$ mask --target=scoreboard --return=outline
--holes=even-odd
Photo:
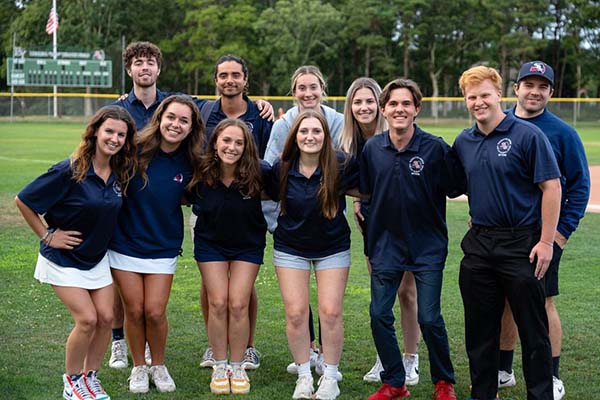
[[[108,60],[85,60],[63,59],[35,58],[7,58],[7,86],[47,86],[76,87],[90,87],[105,88],[112,87],[112,61]]]

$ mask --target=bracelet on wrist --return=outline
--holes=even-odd
[[[50,244],[53,238],[54,234],[53,232],[49,234],[47,238],[44,242],[46,246],[50,246]]]
[[[547,241],[541,240],[540,241],[540,242],[545,244],[551,247],[553,247],[553,243]]]
[[[43,242],[45,242],[46,238],[47,239],[51,232],[48,229],[46,232],[40,240]]]

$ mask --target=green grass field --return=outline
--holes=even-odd
[[[0,299],[0,399],[60,399],[64,357],[64,345],[72,323],[70,316],[48,285],[43,285],[32,279],[38,248],[37,239],[16,211],[12,199],[23,186],[54,163],[68,156],[77,144],[83,128],[81,124],[55,123],[0,123]],[[561,370],[567,393],[566,399],[596,399],[600,372],[599,334],[600,262],[600,215],[588,214],[568,244],[560,270],[561,294],[556,301],[563,321],[564,337]],[[207,342],[198,304],[199,277],[190,240],[186,237],[183,256],[179,262],[168,310],[170,325],[166,363],[177,385],[177,391],[171,394],[158,394],[153,388],[147,396],[127,393],[128,370],[112,370],[106,367],[99,374],[112,399],[214,399],[209,390],[210,370],[198,368],[199,361]],[[257,280],[260,305],[256,344],[263,356],[261,367],[250,374],[252,389],[248,399],[290,399],[296,377],[286,373],[285,368],[291,359],[287,346],[283,309],[269,245],[264,264]],[[369,279],[363,259],[361,238],[351,222],[353,229],[352,266],[344,304],[345,345],[340,368],[344,375],[340,399],[364,399],[379,386],[362,382],[362,375],[371,367],[375,354],[369,327]],[[443,310],[449,334],[452,357],[456,370],[458,399],[465,399],[469,393],[469,375],[465,350],[462,305],[458,287],[458,267],[461,255],[459,242],[467,228],[467,204],[462,202],[450,202],[448,208],[450,245],[442,297]],[[421,382],[411,390],[414,399],[429,399],[432,394],[426,346],[420,343]],[[597,126],[579,127],[591,164],[600,164],[600,130]],[[515,363],[518,385],[500,392],[503,399],[526,399],[521,370],[520,353],[517,349]],[[423,127],[451,142],[463,126],[429,126]]]

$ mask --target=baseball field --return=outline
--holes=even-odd
[[[0,399],[37,399],[60,398],[62,387],[61,379],[64,363],[64,345],[73,321],[50,287],[39,283],[32,277],[38,249],[38,241],[16,210],[12,199],[22,187],[53,164],[67,157],[77,144],[84,125],[80,123],[0,122]],[[561,378],[565,384],[567,399],[597,399],[600,385],[600,305],[600,214],[588,213],[566,246],[560,269],[560,294],[556,301],[562,320],[564,335],[561,363]],[[213,399],[209,389],[210,370],[199,367],[200,358],[208,342],[198,305],[199,274],[193,258],[192,244],[187,229],[183,255],[179,261],[168,309],[170,328],[166,357],[166,364],[177,386],[177,392],[162,395],[152,389],[143,399]],[[269,238],[265,260],[256,283],[259,299],[259,316],[255,345],[262,354],[261,367],[249,374],[252,386],[248,399],[290,399],[296,377],[287,373],[285,368],[291,360],[285,335],[285,320],[278,284],[273,268]],[[352,266],[344,303],[345,345],[340,367],[343,376],[340,399],[363,399],[377,389],[377,385],[363,382],[362,377],[371,367],[375,357],[369,325],[369,280],[362,253],[362,238],[351,220],[352,230]],[[456,372],[458,398],[465,399],[469,393],[469,375],[464,343],[463,309],[458,286],[458,270],[461,254],[459,243],[467,228],[468,208],[465,202],[453,201],[448,203],[449,250],[442,296],[443,311],[449,335],[451,352]],[[112,370],[107,367],[107,357],[99,374],[105,388],[113,399],[141,399],[127,391],[128,370]],[[596,123],[577,127],[585,146],[590,165],[600,165],[600,129]],[[426,345],[421,342],[420,347],[420,383],[410,389],[414,399],[429,399],[432,391]],[[501,399],[526,399],[518,348],[515,359],[517,386],[500,392]],[[444,137],[450,144],[463,126],[456,124],[442,126],[424,125],[425,130]]]

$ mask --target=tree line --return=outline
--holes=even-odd
[[[484,64],[497,68],[505,80],[505,89],[509,89],[521,63],[540,58],[555,68],[555,97],[600,97],[600,1],[586,0],[394,0],[341,0],[335,1],[301,0],[258,1],[254,0],[128,0],[57,0],[60,19],[59,52],[71,49],[103,49],[113,61],[113,92],[120,90],[122,37],[128,42],[140,40],[152,41],[161,47],[165,60],[159,80],[159,88],[197,94],[214,93],[213,74],[214,63],[221,54],[234,53],[248,60],[250,72],[250,93],[254,95],[285,95],[289,93],[289,79],[296,67],[306,64],[317,64],[329,80],[329,95],[344,95],[351,82],[359,76],[371,76],[382,84],[396,77],[409,77],[419,83],[425,96],[460,96],[457,80],[463,70],[475,64]],[[2,79],[0,90],[6,90],[6,58],[12,55],[13,32],[17,32],[17,45],[24,48],[51,48],[52,38],[44,32],[51,4],[48,0],[3,0],[0,5]]]

